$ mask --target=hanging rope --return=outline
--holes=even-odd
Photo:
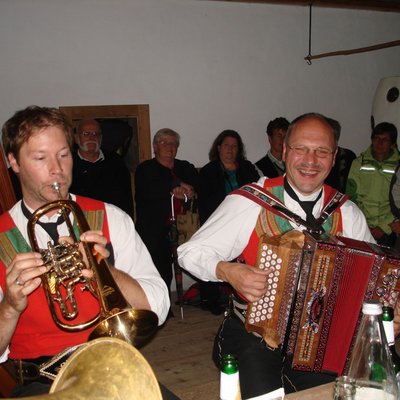
[[[312,64],[311,59],[312,59],[311,50],[312,30],[312,1],[309,6],[309,49],[308,54],[305,58],[306,62],[307,60],[308,65],[310,65]]]
[[[304,58],[310,66],[311,64],[311,60],[334,56],[343,55],[348,55],[377,50],[396,46],[400,46],[400,39],[395,41],[387,42],[379,44],[366,47],[359,48],[348,50],[343,50],[312,55],[310,53]]]
[[[347,50],[341,50],[332,52],[322,53],[315,55],[311,55],[312,41],[312,6],[313,2],[311,1],[309,5],[309,32],[308,43],[309,47],[308,54],[304,59],[306,60],[308,65],[312,65],[312,60],[328,57],[342,55],[349,55],[377,50],[396,46],[400,46],[400,40],[393,41],[365,47]]]

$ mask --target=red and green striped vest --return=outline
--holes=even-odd
[[[255,265],[260,238],[264,235],[273,237],[285,233],[293,228],[287,219],[272,212],[267,210],[266,208],[262,208],[257,220],[257,222],[246,247],[243,251],[241,257],[247,265]],[[331,235],[341,234],[343,230],[342,223],[342,218],[340,208],[337,208],[330,216],[323,225],[325,232]],[[271,193],[283,203],[284,201],[284,197],[283,176],[271,179],[266,179],[264,183],[264,189]],[[335,190],[328,185],[324,185],[324,207],[335,191]]]

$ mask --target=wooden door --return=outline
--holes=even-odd
[[[16,203],[16,199],[12,184],[9,176],[7,164],[5,159],[4,152],[0,145],[0,214],[6,211],[12,207]]]

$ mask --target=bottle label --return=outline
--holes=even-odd
[[[383,321],[382,320],[385,333],[387,340],[389,346],[394,345],[395,340],[394,337],[394,329],[393,320],[391,321]]]
[[[240,397],[239,378],[239,373],[237,372],[233,374],[227,374],[221,371],[220,376],[220,400],[240,400],[241,396]]]

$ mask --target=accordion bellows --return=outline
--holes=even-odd
[[[258,301],[248,304],[245,325],[248,332],[256,332],[263,337],[268,346],[274,348],[281,347],[292,362],[293,368],[306,371],[329,372],[340,374],[344,371],[359,323],[363,301],[371,299],[379,300],[382,304],[394,306],[400,290],[400,254],[388,248],[342,237],[321,236],[292,230],[283,235],[271,238],[263,237],[260,241],[256,267],[263,269],[271,268],[271,272],[268,277],[268,288],[264,297]]]

